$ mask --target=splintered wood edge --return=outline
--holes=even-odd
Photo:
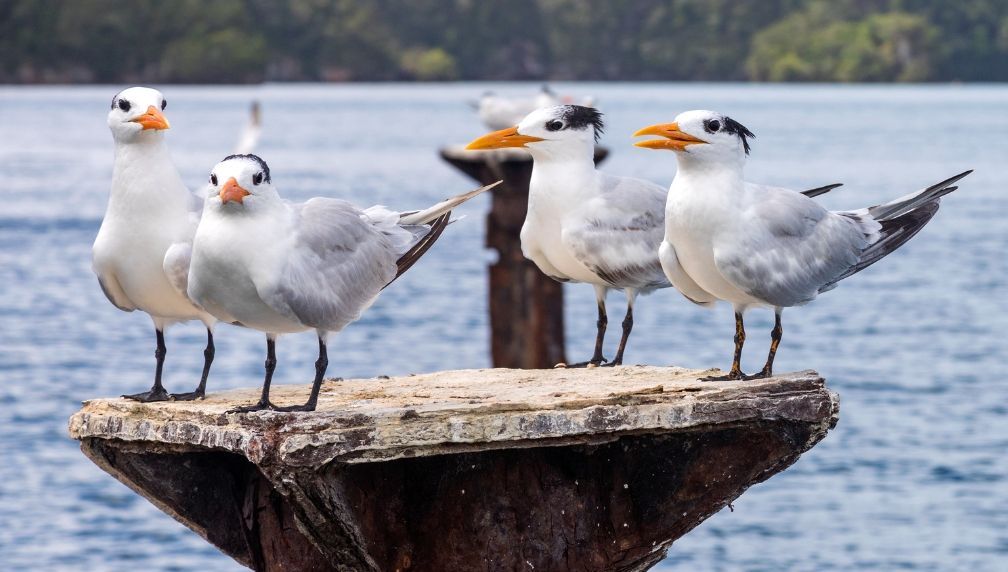
[[[825,389],[822,378],[811,370],[758,381],[722,385],[704,384],[699,391],[689,384],[652,385],[627,392],[615,391],[602,398],[555,399],[544,403],[510,403],[496,407],[490,399],[484,407],[428,409],[407,407],[325,411],[306,413],[263,412],[250,415],[227,414],[187,403],[185,409],[172,410],[117,400],[93,400],[70,419],[70,435],[76,439],[105,439],[126,442],[139,449],[179,452],[198,450],[222,450],[241,455],[258,465],[319,467],[335,460],[351,463],[501,449],[605,443],[626,435],[678,433],[742,426],[752,423],[784,421],[813,424],[812,434],[803,451],[816,444],[837,421],[839,402],[837,395]]]

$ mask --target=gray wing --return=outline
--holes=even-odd
[[[122,289],[114,275],[110,273],[104,274],[98,273],[96,275],[103,293],[112,304],[122,311],[131,312],[135,310],[136,306],[131,302]]]
[[[869,243],[867,232],[856,219],[827,211],[811,199],[796,192],[770,187],[760,187],[747,192],[748,202],[738,231],[716,239],[714,247],[715,264],[720,273],[738,288],[767,304],[784,307],[802,304],[814,299],[820,290],[857,263],[861,252]]]
[[[264,301],[277,311],[292,317],[310,327],[332,331],[337,331],[359,318],[360,314],[370,305],[384,286],[396,276],[399,250],[389,235],[379,231],[362,216],[363,212],[344,200],[316,198],[295,206],[297,216],[292,245],[280,279],[270,292],[259,292]]]
[[[633,288],[649,290],[671,286],[661,267],[658,255],[658,249],[664,237],[664,214],[667,190],[653,183],[642,180],[601,174],[603,192],[587,206],[594,215],[579,226],[565,229],[562,236],[563,242],[581,263],[616,288]]]

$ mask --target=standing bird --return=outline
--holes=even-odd
[[[213,333],[214,318],[194,305],[184,293],[190,247],[199,216],[200,202],[184,185],[170,156],[162,134],[170,125],[162,112],[166,106],[166,100],[160,92],[151,88],[133,87],[120,92],[113,99],[108,121],[115,143],[115,154],[112,187],[106,212],[93,246],[93,269],[106,296],[115,306],[124,311],[142,310],[150,315],[155,325],[157,343],[154,385],[149,391],[123,396],[137,401],[190,400],[203,397],[209,371],[214,355]],[[202,378],[194,392],[169,396],[162,384],[162,372],[166,351],[163,332],[168,325],[194,319],[201,320],[207,329],[207,343]]]
[[[720,299],[732,303],[735,314],[735,354],[729,374],[709,377],[705,380],[749,379],[771,377],[774,358],[782,336],[781,315],[783,308],[806,304],[845,278],[859,272],[900,247],[926,225],[938,210],[941,197],[957,189],[953,184],[973,171],[967,171],[919,191],[879,205],[853,211],[831,212],[798,193],[784,189],[746,185],[743,180],[743,168],[753,134],[740,123],[720,113],[700,110],[681,113],[673,123],[648,126],[636,132],[635,136],[652,135],[662,137],[635,143],[642,148],[675,150],[678,169],[669,191],[665,219],[665,235],[658,254],[665,274],[680,291],[695,302],[711,305]],[[743,313],[752,306],[774,307],[775,319],[767,361],[761,371],[748,377],[741,370],[740,360],[745,337]]]
[[[189,296],[218,319],[264,332],[267,338],[267,355],[265,375],[260,402],[232,411],[243,412],[271,409],[281,411],[314,411],[327,365],[327,340],[329,333],[339,331],[360,317],[385,287],[405,272],[434,244],[448,223],[452,209],[495,185],[489,185],[449,199],[423,210],[399,213],[378,205],[364,210],[340,199],[316,198],[297,204],[282,200],[273,185],[268,165],[256,155],[231,155],[216,165],[210,175],[209,195],[194,239],[188,286]],[[304,405],[279,407],[269,401],[270,382],[276,365],[275,340],[281,334],[313,330],[318,334],[319,352],[311,395]]]
[[[534,162],[529,189],[528,211],[520,235],[523,254],[548,276],[562,282],[581,282],[592,284],[595,290],[598,311],[596,343],[592,358],[580,366],[598,366],[607,361],[602,354],[604,336],[608,321],[604,298],[610,289],[623,289],[627,300],[627,309],[622,325],[622,336],[614,359],[606,365],[622,365],[625,347],[633,325],[633,308],[637,294],[671,286],[662,270],[657,253],[664,231],[664,212],[667,190],[657,184],[640,179],[610,175],[595,169],[594,147],[603,130],[602,114],[594,108],[575,105],[563,105],[538,110],[529,114],[516,126],[488,134],[471,142],[466,149],[475,150],[524,147],[531,153]],[[832,185],[809,191],[814,197],[840,185]]]

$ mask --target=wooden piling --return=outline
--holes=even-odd
[[[215,393],[203,401],[139,403],[119,398],[89,401],[70,421],[70,432],[89,459],[240,563],[258,571],[311,570],[322,572],[439,572],[447,570],[645,571],[663,558],[673,542],[754,485],[785,469],[824,437],[838,419],[838,399],[815,372],[805,371],[759,380],[712,383],[697,380],[713,371],[627,366],[615,368],[451,371],[381,380],[326,381],[315,412],[231,414],[227,410],[257,400],[258,388]],[[308,386],[276,386],[272,397],[281,405],[304,402]]]

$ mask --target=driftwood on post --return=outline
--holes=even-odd
[[[815,372],[805,371],[762,380],[714,383],[696,381],[704,372],[679,368],[623,367],[573,370],[478,370],[445,372],[389,379],[325,382],[317,412],[226,414],[229,408],[256,400],[257,388],[213,394],[204,401],[143,404],[120,399],[90,400],[70,421],[70,433],[95,463],[240,563],[257,570],[376,571],[513,570],[646,570],[663,558],[671,543],[754,485],[784,469],[825,436],[837,421],[838,400]],[[303,402],[306,386],[279,386],[273,394],[279,404]]]
[[[522,256],[519,234],[526,215],[532,160],[526,151],[518,149],[503,149],[492,151],[466,151],[460,147],[442,148],[441,155],[444,160],[482,184],[504,180],[503,184],[492,190],[492,208],[487,217],[486,246],[497,250],[498,260],[489,267],[489,301],[492,363],[494,367],[522,368],[529,369],[551,367],[566,360],[564,350],[563,285],[543,275],[534,264]],[[605,148],[596,147],[595,162],[600,163],[609,154]]]

